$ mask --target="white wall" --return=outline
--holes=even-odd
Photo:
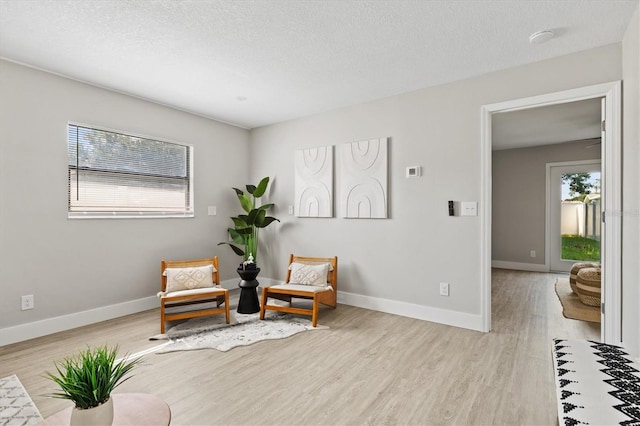
[[[158,305],[155,295],[159,289],[159,263],[162,258],[173,259],[204,257],[223,253],[222,279],[232,279],[237,258],[215,244],[224,238],[230,215],[237,213],[237,202],[231,188],[247,181],[248,169],[236,165],[236,158],[246,158],[249,154],[249,131],[8,62],[0,60],[0,214],[0,345],[15,340],[16,333],[26,339],[39,331],[50,332],[56,329]],[[195,158],[195,219],[163,219],[67,220],[67,172],[66,125],[69,120],[162,138],[193,145]],[[35,295],[35,310],[20,311],[20,297],[27,294]],[[207,205],[218,205],[218,216],[207,216]]]
[[[640,188],[640,33],[640,6],[636,11],[627,29],[623,42],[623,136],[623,205],[622,230],[623,236],[622,247],[623,257],[622,261],[623,267],[622,275],[623,293],[622,332],[624,345],[636,354],[640,354],[640,265]]]
[[[275,178],[267,199],[278,204],[273,214],[284,221],[263,230],[260,256],[264,279],[283,277],[288,253],[339,256],[340,297],[345,302],[471,328],[480,328],[480,217],[447,217],[447,200],[480,200],[480,109],[482,105],[621,79],[622,73],[621,45],[612,45],[546,61],[532,64],[280,124],[247,131],[0,60],[0,230],[0,346],[8,334],[29,329],[29,324],[45,325],[70,315],[77,322],[116,305],[129,310],[156,303],[152,298],[158,288],[158,263],[161,258],[186,258],[216,254],[221,255],[223,279],[235,279],[236,255],[214,244],[224,238],[229,216],[238,212],[237,201],[229,188],[269,175]],[[66,124],[69,119],[194,144],[196,156],[196,219],[97,220],[71,221],[66,218]],[[293,150],[387,136],[391,137],[389,162],[390,220],[300,219],[287,215],[287,205],[293,203]],[[21,294],[36,294],[36,310],[21,312],[19,308]],[[635,155],[625,162],[625,179],[634,174],[627,169],[640,166],[635,130]],[[628,203],[638,203],[639,186],[637,181],[625,186]],[[422,165],[423,177],[405,180],[405,166]],[[637,38],[625,43],[625,58],[637,58]],[[626,241],[625,256],[638,255],[638,239]],[[438,282],[451,283],[451,296],[438,296]],[[205,216],[207,205],[218,205],[218,217]],[[624,274],[638,273],[636,268],[626,261]],[[628,98],[637,103],[636,91]],[[632,325],[637,335],[637,317]]]
[[[306,118],[256,129],[251,132],[254,178],[268,174],[276,177],[272,200],[278,204],[284,222],[271,243],[271,263],[263,266],[272,277],[283,276],[286,256],[290,252],[311,255],[337,255],[339,259],[339,286],[344,300],[355,304],[385,307],[392,306],[395,312],[480,329],[480,217],[447,217],[447,200],[470,201],[480,199],[480,109],[482,105],[616,80],[622,77],[620,45],[611,45],[592,50],[350,107]],[[389,166],[390,220],[377,220],[296,218],[285,214],[286,206],[294,202],[294,149],[338,144],[386,136],[391,137]],[[405,179],[405,166],[423,166],[423,177],[416,179]],[[438,296],[438,282],[448,282],[451,286],[450,297]],[[339,199],[339,175],[335,200]]]
[[[595,159],[600,159],[600,149],[587,149],[595,141],[587,140],[515,149],[492,151],[492,261],[507,262],[522,266],[522,264],[544,265],[546,232],[545,223],[546,199],[546,163]],[[529,257],[530,250],[536,250],[536,258]]]

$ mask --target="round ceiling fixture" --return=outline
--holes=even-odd
[[[544,31],[539,31],[534,33],[530,35],[529,40],[530,43],[535,44],[540,44],[545,42],[553,38],[554,36],[554,32],[550,30],[542,30]]]

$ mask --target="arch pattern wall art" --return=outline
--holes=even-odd
[[[387,202],[388,188],[388,154],[387,147],[389,138],[379,138],[340,145],[340,193],[341,215],[345,218],[388,218]]]
[[[295,150],[295,199],[294,212],[297,217],[333,217],[333,146],[320,147]]]

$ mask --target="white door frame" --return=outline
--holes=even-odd
[[[551,271],[551,240],[552,236],[551,221],[552,214],[551,213],[551,189],[551,168],[556,167],[576,166],[587,165],[598,165],[600,172],[602,172],[602,164],[601,159],[593,159],[591,160],[585,160],[560,162],[546,163],[546,195],[545,234],[545,267],[547,271]],[[559,237],[553,232],[553,238]],[[603,199],[606,198],[606,194],[602,191],[604,195]]]
[[[601,259],[603,267],[603,304],[606,314],[606,320],[602,326],[602,342],[621,345],[621,210],[621,112],[621,81],[615,81],[601,84],[487,105],[481,106],[481,247],[480,271],[481,291],[481,306],[482,330],[488,333],[491,329],[491,269],[492,161],[492,138],[491,117],[493,113],[510,111],[596,98],[605,98],[606,110],[605,120],[606,138],[602,145],[603,154],[602,167],[603,191],[607,195],[603,207],[606,219],[604,224],[606,239],[603,243],[603,258]]]

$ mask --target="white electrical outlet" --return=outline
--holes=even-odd
[[[531,258],[535,258],[536,257],[536,253],[535,250],[530,250],[530,256]]]
[[[208,206],[208,215],[213,216],[217,215],[217,207],[215,206]]]
[[[289,205],[288,208],[288,213],[289,215],[293,215],[294,213],[294,207],[293,205]]]
[[[21,297],[21,310],[29,310],[34,308],[34,295],[25,295]]]
[[[440,285],[440,295],[443,296],[449,296],[449,283],[443,282],[441,282]]]

